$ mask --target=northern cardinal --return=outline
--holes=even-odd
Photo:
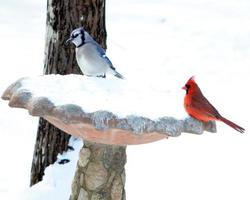
[[[184,100],[184,106],[187,113],[192,117],[196,119],[204,122],[213,121],[218,120],[216,121],[221,121],[225,123],[229,126],[238,131],[242,133],[246,130],[245,129],[232,122],[225,118],[221,116],[219,112],[216,109],[203,95],[200,89],[194,80],[194,77],[191,77],[182,89],[186,90],[186,94]]]

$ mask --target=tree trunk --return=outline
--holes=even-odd
[[[73,183],[72,184],[72,193],[69,200],[125,200],[125,191],[124,187],[125,183],[125,168],[124,168],[126,161],[126,147],[112,146],[104,145],[85,142],[84,146],[81,150],[79,154],[79,159]]]
[[[69,36],[71,31],[75,28],[84,25],[85,29],[106,49],[105,11],[105,0],[47,0],[47,7],[46,34],[45,54],[44,74],[71,74],[69,73],[81,74],[80,70],[77,65],[75,58],[74,48],[65,45],[65,41]],[[55,162],[58,154],[68,149],[68,143],[70,136],[50,124],[45,120],[40,118],[33,158],[31,172],[31,178],[30,185],[33,185],[41,180],[44,174],[44,171],[47,166]]]
[[[70,136],[59,129],[55,127],[44,119],[40,118],[39,120],[39,124],[34,152],[33,157],[31,172],[31,177],[30,184],[31,186],[42,180],[44,173],[45,168],[56,161],[58,153],[62,153],[62,152],[67,150],[68,148],[68,143]]]

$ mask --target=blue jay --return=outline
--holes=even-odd
[[[106,56],[105,51],[84,29],[83,26],[72,31],[70,38],[65,42],[67,43],[71,42],[75,45],[76,49],[76,59],[79,66],[83,74],[87,75],[88,76],[106,77],[106,72],[108,72],[119,78],[124,79],[124,78],[121,74],[116,71],[108,57]]]

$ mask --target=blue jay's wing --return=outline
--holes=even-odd
[[[95,43],[96,48],[99,54],[105,61],[110,67],[111,68],[114,70],[116,69],[114,68],[112,63],[106,55],[105,50],[97,43]]]
[[[109,67],[109,70],[110,68],[112,74],[117,77],[123,79],[125,78],[121,75],[121,74],[117,72],[112,63],[106,55],[105,51],[97,42],[93,41],[91,43],[95,45],[96,49],[96,50],[98,53],[100,57],[101,58],[102,58]]]
[[[89,43],[96,47],[97,52],[101,58],[103,58],[105,61],[110,67],[110,68],[114,69],[113,65],[109,59],[106,55],[105,50],[90,36],[89,33],[85,32],[85,37],[86,43]]]
[[[107,54],[103,54],[102,56],[103,60],[104,58],[106,62],[110,67],[111,69],[115,70],[115,68],[114,68],[112,63],[106,55]]]

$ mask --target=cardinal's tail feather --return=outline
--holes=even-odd
[[[244,133],[245,131],[245,129],[236,124],[229,120],[223,117],[220,117],[220,120],[225,123],[229,126],[236,130],[237,131],[241,133]]]

